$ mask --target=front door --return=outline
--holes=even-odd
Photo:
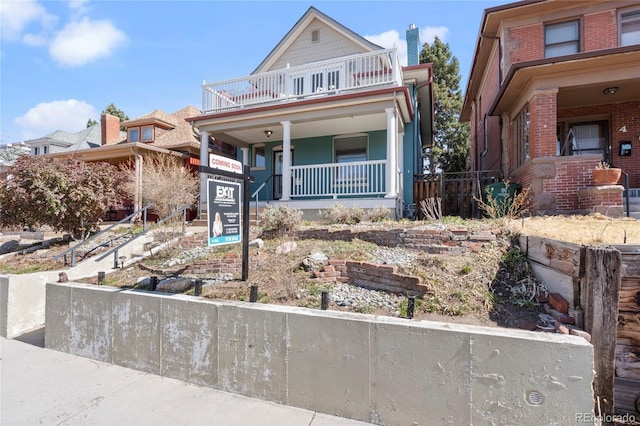
[[[273,188],[274,200],[279,200],[282,196],[282,185],[283,163],[283,151],[274,151],[274,169]],[[291,166],[293,163],[293,150],[291,150]]]

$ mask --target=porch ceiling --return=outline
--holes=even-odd
[[[240,147],[270,141],[283,140],[283,121],[291,122],[291,137],[295,139],[387,129],[385,109],[395,107],[401,123],[408,123],[413,117],[414,112],[408,100],[408,91],[406,87],[396,87],[380,90],[369,91],[365,93],[338,95],[281,104],[272,104],[260,107],[190,118],[201,131],[207,131],[215,138]],[[265,133],[266,129],[273,132],[269,138]]]
[[[298,120],[292,121],[291,132],[292,139],[298,139],[331,135],[353,133],[375,130],[382,130],[386,128],[386,117],[384,113],[378,113],[376,114],[356,115],[344,117],[330,118],[325,118],[321,117],[311,120]],[[231,137],[249,144],[254,143],[264,143],[268,141],[277,141],[283,139],[283,128],[279,121],[272,121],[274,122],[261,124],[256,127],[250,127],[246,126],[240,129],[224,132],[219,134],[220,139],[225,140],[225,137]],[[266,136],[265,130],[270,130],[274,133],[269,137]],[[281,119],[285,120],[286,116]]]
[[[612,55],[605,55],[554,62],[533,63],[513,69],[506,78],[498,98],[490,110],[490,115],[498,115],[519,109],[525,100],[529,98],[533,91],[558,89],[557,108],[566,108],[636,101],[640,99],[640,74],[638,74],[638,63],[640,63],[640,49]],[[608,95],[602,94],[605,88],[618,87],[617,93]]]

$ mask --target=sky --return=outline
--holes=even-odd
[[[99,121],[101,111],[112,102],[132,119],[157,109],[172,113],[188,105],[201,108],[201,84],[248,76],[311,6],[384,48],[398,47],[402,64],[406,66],[406,31],[411,23],[420,29],[420,44],[431,43],[436,35],[449,46],[452,53],[460,62],[461,88],[464,93],[484,9],[511,2],[506,0],[336,1],[176,1],[0,0],[0,144],[11,143],[40,137],[57,130],[76,132],[84,129],[89,118]]]

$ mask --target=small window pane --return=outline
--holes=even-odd
[[[545,50],[545,57],[553,57],[573,54],[578,52],[577,51],[575,44],[568,44],[564,45],[559,45],[547,47]]]
[[[265,147],[263,146],[254,146],[253,153],[253,167],[256,167],[263,168],[266,166],[265,161]]]
[[[140,140],[139,129],[135,128],[137,129],[129,129],[129,142],[139,142]]]
[[[621,34],[621,46],[627,46],[636,44],[640,44],[640,10],[636,10],[620,14],[621,28],[620,27]]]
[[[572,21],[548,25],[545,28],[545,57],[552,57],[571,54],[579,52],[579,21]]]
[[[547,26],[546,33],[546,44],[551,44],[560,43],[564,42],[578,39],[578,27],[577,22],[572,22],[568,23],[564,23],[552,25]]]
[[[149,141],[153,141],[153,127],[149,126],[147,127],[143,127],[142,130],[142,141],[146,141],[145,142]]]

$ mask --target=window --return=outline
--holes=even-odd
[[[49,151],[49,147],[46,145],[44,145],[43,148],[43,154],[48,154]]]
[[[39,155],[40,149],[39,151],[39,147],[34,147],[33,150],[33,155]]]
[[[604,161],[605,157],[607,144],[608,124],[607,120],[598,122],[578,123],[570,125],[570,129],[567,135],[567,146],[563,151],[563,155],[585,155],[600,154]]]
[[[252,168],[259,168],[263,169],[266,167],[265,160],[266,156],[265,155],[265,145],[254,145],[252,153]]]
[[[545,25],[545,58],[572,54],[580,52],[580,40],[579,21],[577,20]]]
[[[130,128],[132,129],[128,129],[128,141],[131,142],[139,142],[140,140],[140,129],[138,128]]]
[[[515,120],[514,127],[515,157],[515,167],[518,168],[530,159],[529,144],[529,133],[530,121],[529,106],[527,105],[518,115]]]
[[[620,32],[620,46],[627,46],[636,44],[640,44],[640,8],[635,10],[622,12],[619,19],[620,25],[619,34]]]
[[[154,140],[153,134],[154,132],[153,126],[146,126],[142,127],[142,142],[150,142]]]
[[[314,43],[319,41],[319,30],[313,30],[311,33],[311,41]]]
[[[367,161],[368,157],[368,135],[354,135],[352,136],[343,136],[334,138],[334,158],[335,163],[350,163]],[[364,167],[357,165],[345,165],[337,168],[337,182],[347,182],[352,183],[365,181],[366,177]]]

